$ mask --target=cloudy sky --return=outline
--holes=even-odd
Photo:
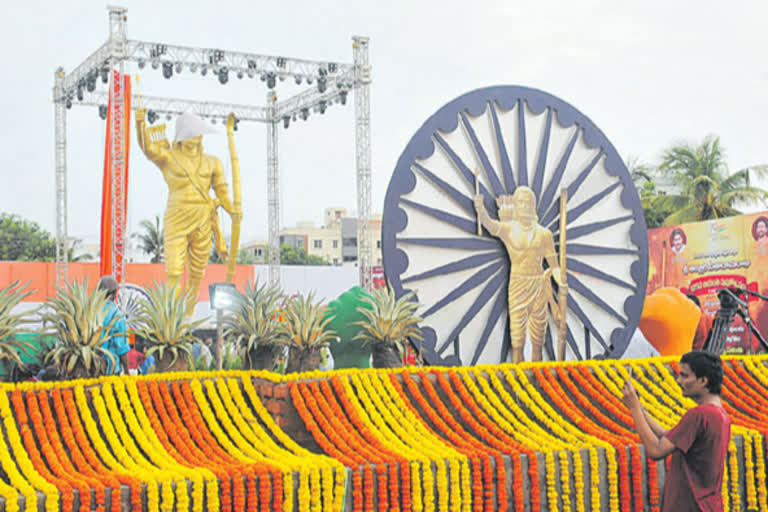
[[[708,134],[720,135],[732,170],[768,161],[768,63],[766,59],[768,6],[767,2],[660,1],[630,2],[588,1],[507,1],[269,2],[189,2],[122,0],[119,4],[128,8],[128,35],[130,39],[312,59],[352,62],[351,36],[369,35],[373,76],[371,95],[373,174],[373,211],[380,212],[391,173],[402,148],[427,117],[448,101],[472,89],[496,84],[516,84],[539,88],[565,99],[590,117],[622,153],[653,163],[665,147],[678,140],[698,141]],[[108,25],[106,2],[16,2],[3,6],[0,27],[5,69],[0,85],[2,114],[0,165],[4,178],[0,193],[0,212],[19,214],[54,232],[54,123],[51,93],[56,66],[71,70],[106,40]],[[323,209],[335,205],[355,211],[354,106],[352,101],[280,131],[282,226],[310,219],[321,225]],[[71,235],[94,240],[98,237],[105,126],[94,107],[74,107],[68,113],[68,227]],[[236,135],[243,179],[245,239],[266,238],[266,130],[262,124],[242,125]],[[147,66],[139,77],[142,94],[263,105],[267,89],[262,81],[231,78],[228,86],[187,72],[168,81]],[[162,214],[167,194],[162,177],[133,145],[130,164],[128,230],[144,219]],[[225,135],[206,136],[205,150],[227,160]],[[281,100],[297,91],[286,82],[276,89]]]

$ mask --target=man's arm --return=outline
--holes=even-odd
[[[646,415],[631,381],[627,381],[623,388],[623,395],[622,400],[629,410],[633,417],[635,428],[646,450],[647,455],[654,460],[661,459],[672,453],[675,449],[675,445],[667,438],[656,434],[647,421]]]
[[[665,433],[668,431],[661,426],[649,415],[647,411],[643,408],[642,410],[646,421],[653,432],[657,437],[663,437]]]
[[[215,158],[215,162],[212,174],[212,183],[216,196],[224,210],[228,212],[233,218],[238,215],[242,218],[242,211],[236,211],[233,204],[228,195],[228,185],[225,178],[222,163],[218,158]]]
[[[488,215],[483,203],[483,195],[476,195],[473,199],[476,212],[479,219],[483,226],[494,236],[498,236],[502,226],[500,222],[493,219]]]
[[[154,142],[151,137],[145,118],[146,114],[146,109],[139,109],[134,112],[137,132],[137,141],[139,146],[145,154],[147,158],[159,166],[165,165],[168,158],[168,143],[165,139],[163,142]]]
[[[544,232],[543,255],[549,267],[552,268],[552,276],[558,285],[562,287],[560,264],[557,253],[555,251],[553,237],[549,230],[545,229]]]

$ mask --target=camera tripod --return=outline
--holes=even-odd
[[[751,351],[753,334],[760,342],[764,348],[768,351],[768,343],[754,323],[749,313],[747,301],[738,298],[739,293],[745,295],[750,294],[767,301],[768,297],[749,290],[737,290],[723,289],[718,292],[718,297],[721,303],[721,307],[717,312],[713,321],[713,325],[708,335],[703,349],[716,354],[721,354],[724,350],[727,339],[734,316],[738,315],[743,320],[747,327],[748,337],[748,345]]]

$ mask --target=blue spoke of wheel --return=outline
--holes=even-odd
[[[570,288],[584,296],[588,300],[616,318],[625,326],[629,321],[599,297],[587,287],[570,272],[567,275],[567,283]]]
[[[422,238],[416,237],[412,238],[406,237],[404,238],[398,238],[396,242],[406,244],[434,247],[455,249],[464,250],[491,250],[501,248],[501,242],[495,239],[461,238]]]
[[[483,352],[487,343],[491,333],[505,309],[507,303],[506,288],[501,286],[495,302],[490,313],[488,320],[481,335],[470,364],[475,365],[479,359]]]
[[[617,181],[586,200],[577,206],[568,210],[566,223],[569,225],[576,220],[587,211],[596,205],[601,200],[621,185],[621,181]],[[558,219],[556,219],[549,225],[549,229],[553,230],[557,228]]]
[[[544,177],[551,134],[553,110],[548,106],[547,111],[546,125],[544,134],[540,146],[536,169],[533,180],[532,189],[538,201],[539,197],[540,198]]]
[[[464,314],[457,325],[446,339],[442,346],[437,350],[438,354],[442,354],[450,344],[461,332],[477,314],[483,306],[485,306],[495,292],[499,289],[503,290],[506,279],[506,271],[495,275],[488,283],[478,295],[475,300]]]
[[[553,343],[551,330],[548,324],[545,334],[545,339],[544,348],[548,356],[548,360],[552,361],[555,360],[555,356],[553,347]]]
[[[577,359],[582,360],[584,359],[579,349],[571,330],[570,327],[566,327],[567,330],[566,335],[566,341],[573,351]]]
[[[634,215],[628,215],[619,217],[599,222],[592,223],[567,229],[566,232],[567,240],[578,238],[609,227],[619,223],[634,219]],[[559,233],[552,233],[555,241],[559,241]]]
[[[474,191],[475,186],[474,182],[475,178],[474,174],[466,165],[439,133],[435,132],[433,136],[452,161],[463,177],[470,189]],[[496,211],[496,207],[494,197],[487,189],[483,183],[479,183],[479,191],[484,197],[484,202],[488,211]]]
[[[415,162],[413,166],[430,181],[453,199],[469,214],[473,216],[476,215],[472,198],[462,193],[457,189],[440,178],[423,166]]]
[[[556,192],[559,188],[569,159],[575,145],[580,135],[581,128],[577,126],[566,149],[553,173],[541,199],[539,202],[537,212],[540,218],[550,209]]]
[[[568,198],[572,198],[579,189],[581,185],[597,164],[604,154],[602,150],[597,153],[597,154],[581,172],[574,181],[569,184],[567,190]],[[553,201],[552,207],[540,223],[543,225],[547,225],[560,214],[559,201]]]
[[[500,261],[491,264],[483,268],[471,276],[457,287],[434,304],[426,311],[422,314],[422,318],[426,318],[433,314],[473,289],[480,285],[496,273],[501,268],[505,266],[504,262]]]
[[[616,285],[627,289],[633,292],[636,292],[636,285],[629,283],[597,269],[590,265],[573,258],[567,258],[566,266],[568,270],[587,275]]]
[[[604,349],[608,351],[608,346],[604,339],[586,314],[575,299],[573,295],[569,293],[567,303],[568,307],[587,328]]]
[[[570,243],[566,243],[566,254],[571,255],[639,255],[639,251],[631,249],[596,246],[587,244]],[[559,245],[556,250],[559,252]]]
[[[498,118],[496,108],[494,102],[489,102],[489,107],[491,114],[498,152],[500,156],[502,171],[506,187],[506,192],[512,194],[516,186],[511,165]]]
[[[517,181],[519,186],[528,186],[527,155],[527,147],[525,121],[525,103],[523,99],[518,99],[518,179]]]
[[[464,258],[460,260],[436,267],[426,271],[406,278],[402,280],[403,284],[414,281],[426,279],[431,277],[453,273],[472,268],[476,268],[478,266],[503,257],[503,252],[500,250],[491,252],[483,253]]]
[[[477,155],[480,160],[486,175],[493,189],[495,195],[500,195],[504,194],[504,189],[499,179],[497,174],[468,119],[464,112],[460,112],[460,116],[463,122],[464,127],[471,140]]]
[[[438,220],[452,225],[470,234],[476,234],[477,230],[477,221],[468,219],[456,215],[409,200],[401,197],[400,202],[401,203],[423,212],[432,217]]]

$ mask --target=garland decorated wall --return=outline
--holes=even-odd
[[[555,510],[629,512],[658,511],[665,465],[646,458],[625,406],[620,403],[620,389],[631,368],[642,403],[663,427],[672,427],[693,402],[683,397],[674,381],[676,362],[670,359],[644,360],[411,369],[391,371],[351,370],[284,377],[262,372],[186,373],[54,383],[27,383],[0,387],[0,502],[6,511],[172,510],[275,511],[439,511],[462,512],[499,511],[532,512]],[[763,406],[768,389],[767,357],[726,358],[723,402],[733,422],[722,493],[728,511],[768,510],[765,463],[768,415]]]

